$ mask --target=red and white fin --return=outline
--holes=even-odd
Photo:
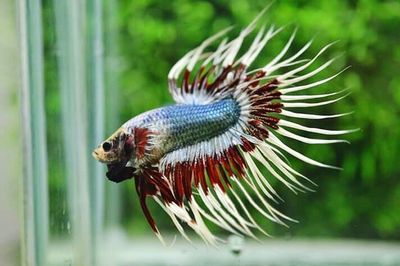
[[[330,168],[338,168],[314,160],[287,146],[278,135],[309,144],[329,144],[347,141],[328,137],[354,132],[354,130],[332,130],[306,126],[290,121],[291,118],[315,120],[336,118],[347,114],[324,115],[291,111],[291,108],[306,108],[332,104],[346,97],[345,91],[314,95],[310,94],[291,95],[295,92],[305,92],[338,76],[341,72],[315,82],[298,84],[318,74],[332,64],[333,59],[310,71],[307,71],[316,61],[319,56],[329,48],[331,44],[324,47],[309,61],[300,58],[313,42],[308,42],[294,55],[286,56],[297,32],[295,31],[279,54],[261,68],[249,71],[249,67],[265,46],[282,29],[272,26],[266,31],[263,27],[256,35],[248,50],[239,56],[239,51],[244,40],[254,29],[260,14],[250,25],[241,31],[238,37],[230,41],[225,38],[214,52],[204,52],[213,42],[225,35],[230,28],[222,31],[206,40],[198,47],[188,53],[173,66],[168,76],[170,90],[176,103],[195,104],[207,104],[226,97],[233,97],[240,106],[241,114],[238,122],[224,133],[209,140],[176,150],[165,155],[154,169],[145,170],[146,179],[151,180],[150,185],[145,182],[138,185],[147,189],[146,195],[152,195],[171,218],[180,233],[189,240],[182,223],[190,227],[208,243],[214,245],[218,239],[209,231],[206,220],[233,234],[256,237],[254,230],[267,234],[251,215],[249,208],[253,208],[269,220],[283,225],[293,220],[272,206],[281,199],[268,180],[272,178],[276,178],[295,193],[311,190],[303,181],[312,182],[306,177],[291,167],[284,154],[288,154],[306,163],[316,166]],[[292,129],[322,135],[326,138],[307,138],[291,131]],[[152,218],[146,214],[154,231],[159,232]],[[259,169],[260,165],[268,171],[268,178],[264,176],[266,172]],[[283,73],[276,73],[284,67]]]

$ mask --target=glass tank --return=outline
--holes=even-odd
[[[328,52],[316,60],[318,67],[334,57],[337,61],[318,78],[311,78],[311,83],[333,75],[347,66],[353,66],[327,85],[316,88],[314,94],[332,92],[339,88],[349,88],[353,93],[338,103],[320,108],[320,113],[341,113],[354,111],[353,115],[326,122],[318,121],[312,126],[324,128],[361,128],[357,132],[344,136],[352,143],[321,146],[287,141],[308,156],[339,166],[344,170],[320,169],[289,158],[291,165],[316,183],[315,192],[295,194],[282,184],[270,178],[271,184],[284,200],[274,207],[300,222],[289,222],[287,227],[269,222],[257,212],[252,213],[272,237],[257,235],[259,240],[246,239],[224,232],[210,222],[210,229],[227,242],[216,248],[205,244],[195,234],[187,233],[193,242],[185,241],[158,204],[148,204],[167,243],[161,243],[153,233],[141,211],[133,180],[116,184],[106,179],[106,167],[92,158],[92,151],[127,120],[145,111],[174,103],[168,89],[167,72],[178,60],[208,37],[231,25],[235,25],[228,37],[237,35],[268,3],[264,1],[236,1],[78,0],[5,0],[0,3],[0,28],[5,25],[4,43],[0,37],[0,73],[4,78],[6,100],[0,111],[13,118],[11,122],[0,117],[0,127],[10,130],[16,155],[10,155],[6,137],[0,153],[4,159],[4,172],[4,189],[10,183],[15,183],[5,195],[0,211],[16,203],[9,222],[4,219],[4,231],[10,230],[13,241],[13,251],[0,252],[0,259],[7,265],[39,266],[44,265],[250,265],[400,265],[400,217],[397,210],[400,203],[399,167],[397,162],[400,132],[396,122],[400,104],[398,71],[400,56],[397,46],[399,40],[400,6],[396,1],[301,1],[275,2],[269,9],[262,24],[286,26],[268,45],[256,60],[254,65],[261,65],[280,52],[298,25],[297,35],[289,51],[292,55],[313,38],[314,42],[307,51],[305,59],[313,57],[326,44],[341,39]],[[10,245],[4,236],[0,242],[0,250]],[[15,260],[5,260],[9,252]],[[8,66],[17,69],[12,74]]]

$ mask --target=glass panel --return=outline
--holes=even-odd
[[[102,166],[94,161],[91,156],[91,151],[104,137],[105,119],[103,56],[102,2],[97,0],[79,1],[30,1],[20,0],[19,5],[24,81],[22,103],[26,170],[24,175],[25,215],[25,256],[24,263],[28,265],[40,265],[64,263],[78,265],[99,265],[97,257],[98,245],[101,241],[104,216],[104,175]]]
[[[46,264],[46,260],[48,240],[48,204],[47,175],[47,157],[46,124],[44,98],[44,75],[42,26],[40,1],[20,1],[19,4],[22,68],[22,73],[23,81],[21,103],[23,120],[24,154],[24,176],[23,180],[24,208],[24,217],[25,225],[23,229],[24,238],[23,247],[24,252],[23,263],[29,265],[42,265]]]
[[[0,264],[6,266],[18,265],[20,252],[20,235],[22,222],[19,220],[21,212],[19,206],[22,196],[19,192],[21,184],[22,173],[21,166],[22,165],[21,152],[22,148],[20,144],[21,135],[20,130],[20,115],[18,107],[18,96],[20,84],[20,73],[19,68],[20,60],[16,19],[16,8],[15,1],[11,0],[4,0],[0,2],[0,92]]]

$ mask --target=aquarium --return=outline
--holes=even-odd
[[[400,4],[396,1],[276,1],[198,1],[180,0],[169,3],[153,0],[5,0],[0,3],[0,75],[1,79],[0,112],[0,161],[2,172],[0,179],[0,265],[175,265],[400,265],[400,185],[398,164],[400,132],[397,119],[400,109],[399,48]],[[192,242],[187,241],[159,205],[148,199],[147,204],[164,239],[164,244],[156,237],[143,214],[133,179],[115,184],[106,178],[107,167],[94,159],[91,152],[129,119],[148,110],[175,104],[168,88],[168,73],[176,62],[210,36],[233,24],[227,36],[232,39],[258,15],[265,6],[269,7],[251,38],[264,26],[284,26],[255,59],[254,65],[263,65],[280,52],[297,29],[296,36],[287,52],[293,55],[313,39],[303,58],[309,60],[327,44],[336,42],[316,59],[311,72],[332,58],[337,60],[307,83],[313,83],[347,69],[329,83],[313,88],[312,95],[347,90],[351,94],[331,105],[312,107],[310,112],[317,114],[352,113],[338,119],[308,121],[303,126],[331,129],[359,129],[343,136],[350,144],[311,145],[285,138],[285,144],[309,157],[342,169],[321,168],[296,160],[288,154],[289,165],[311,179],[313,192],[294,193],[265,170],[261,170],[283,200],[273,206],[298,222],[288,221],[286,226],[268,221],[259,211],[251,210],[251,214],[270,236],[256,233],[256,239],[241,237],[223,230],[213,223],[207,223],[211,231],[226,242],[215,247],[206,243],[186,226],[184,228]],[[251,41],[244,41],[240,53],[251,49]],[[250,207],[250,202],[243,197],[244,204]]]

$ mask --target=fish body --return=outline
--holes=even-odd
[[[305,126],[299,120],[323,120],[339,117],[346,114],[324,115],[300,111],[308,108],[332,104],[348,96],[341,91],[322,94],[307,94],[309,90],[333,79],[341,73],[312,82],[305,82],[328,67],[335,60],[330,60],[321,65],[309,70],[319,56],[329,48],[330,44],[324,47],[313,58],[304,60],[300,58],[313,42],[307,43],[292,55],[286,55],[295,36],[295,31],[280,52],[269,62],[261,67],[250,69],[252,63],[267,43],[283,29],[271,26],[267,31],[263,27],[255,36],[247,51],[238,54],[243,42],[254,29],[262,13],[231,41],[224,39],[214,51],[204,52],[208,47],[226,34],[229,29],[220,32],[206,40],[198,47],[184,55],[171,69],[168,75],[169,90],[176,104],[148,111],[129,120],[94,150],[93,155],[97,160],[107,165],[107,176],[111,181],[119,182],[133,178],[143,212],[152,229],[161,240],[161,235],[146,203],[147,198],[155,200],[168,215],[182,236],[190,240],[181,223],[191,227],[205,242],[215,245],[219,239],[207,228],[210,222],[233,234],[256,237],[254,230],[267,234],[253,217],[248,209],[253,208],[270,221],[283,225],[293,220],[278,210],[275,204],[282,200],[264,175],[278,180],[294,192],[312,190],[303,182],[313,183],[289,164],[285,155],[290,155],[306,163],[320,167],[337,168],[309,158],[285,144],[286,137],[308,144],[327,144],[347,141],[330,137],[349,133],[355,130],[336,130]],[[304,132],[322,135],[326,138],[308,138],[296,132]]]
[[[122,127],[127,132],[133,134],[139,128],[148,130],[147,142],[147,150],[142,156],[140,155],[133,158],[132,164],[139,168],[141,163],[146,162],[152,162],[160,160],[162,157],[171,152],[188,146],[207,141],[225,132],[232,127],[238,122],[240,115],[240,107],[234,98],[229,97],[209,104],[181,104],[169,106],[152,110],[132,119],[125,123]],[[143,160],[139,161],[135,160],[138,156]]]

